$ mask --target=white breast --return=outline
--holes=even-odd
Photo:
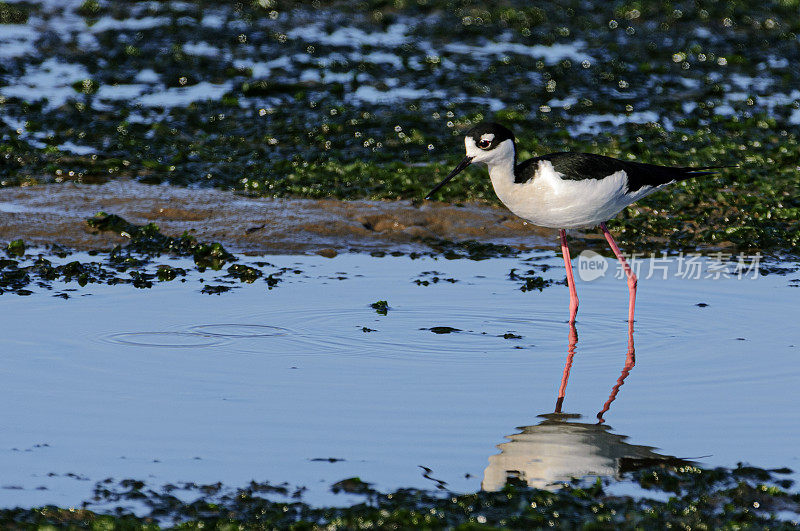
[[[586,228],[595,226],[612,218],[626,206],[660,188],[656,187],[646,186],[632,193],[625,193],[627,186],[627,177],[624,171],[619,171],[602,179],[592,179],[576,180],[562,179],[560,174],[555,171],[549,161],[540,161],[534,178],[525,183],[514,183],[513,171],[496,166],[489,166],[490,176],[497,196],[514,214],[539,226],[554,228]]]

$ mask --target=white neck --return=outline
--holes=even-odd
[[[496,194],[501,201],[506,202],[506,198],[513,193],[514,189],[517,185],[515,181],[513,158],[511,161],[505,161],[487,164],[491,181]]]
[[[513,193],[516,186],[519,186],[515,182],[515,164],[516,160],[515,151],[515,146],[513,140],[506,140],[488,153],[489,157],[485,157],[482,161],[487,165],[491,181],[496,194],[501,201],[506,202]]]
[[[466,155],[472,158],[472,163],[482,163],[487,165],[494,189],[499,199],[507,204],[513,196],[513,191],[516,185],[514,172],[516,158],[514,140],[506,139],[489,151],[485,151],[477,147],[472,137],[468,136],[465,139]]]

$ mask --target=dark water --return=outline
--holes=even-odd
[[[0,375],[4,404],[0,437],[0,497],[5,505],[76,504],[87,498],[95,480],[134,477],[156,484],[186,480],[237,485],[256,479],[307,486],[310,503],[331,502],[330,483],[356,475],[384,490],[407,486],[434,488],[442,482],[455,491],[496,488],[512,475],[540,487],[588,474],[614,477],[637,459],[688,458],[706,465],[732,465],[743,460],[756,465],[798,468],[800,425],[794,395],[798,374],[797,298],[789,277],[687,279],[678,277],[674,260],[666,278],[641,276],[632,356],[626,322],[626,282],[612,278],[613,263],[604,278],[578,284],[581,306],[568,382],[563,380],[571,338],[566,320],[568,295],[563,285],[523,293],[507,274],[541,264],[554,265],[544,276],[561,279],[560,259],[544,252],[526,257],[477,261],[341,255],[333,259],[304,256],[272,256],[269,262],[301,272],[271,291],[258,282],[219,296],[200,294],[196,281],[160,283],[150,290],[92,285],[66,301],[38,293],[28,297],[2,296],[5,353]],[[563,416],[550,416],[564,382]],[[369,306],[380,299],[390,304],[385,317]],[[417,285],[412,281],[435,276],[457,280]],[[432,327],[459,329],[450,333],[433,333]],[[704,277],[712,261],[701,259]]]

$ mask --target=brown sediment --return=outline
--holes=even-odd
[[[119,215],[136,224],[155,222],[164,234],[179,235],[186,231],[202,240],[220,242],[235,251],[260,254],[316,252],[320,251],[419,250],[425,249],[424,239],[470,240],[528,247],[553,247],[556,231],[532,226],[500,207],[471,203],[460,205],[430,202],[415,205],[408,201],[358,201],[254,198],[225,191],[149,185],[127,180],[118,180],[99,185],[67,183],[0,189],[0,242],[21,238],[29,245],[57,244],[80,250],[93,249],[124,242],[125,238],[109,233],[99,233],[89,227],[84,220],[100,211]]]

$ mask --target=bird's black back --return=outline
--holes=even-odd
[[[690,168],[686,167],[671,167],[620,160],[600,155],[586,153],[558,152],[530,159],[516,166],[515,171],[515,183],[523,183],[532,179],[540,161],[550,161],[555,171],[562,175],[564,179],[574,180],[595,179],[602,179],[620,171],[624,171],[627,177],[627,192],[634,192],[645,186],[658,186],[674,181],[683,180],[688,178],[716,173],[712,171],[703,171],[713,167]]]

